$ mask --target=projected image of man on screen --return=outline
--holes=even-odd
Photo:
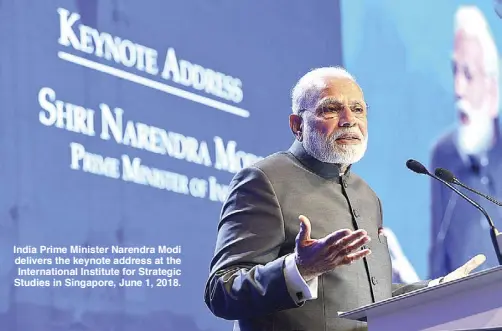
[[[458,9],[455,15],[455,24],[452,62],[454,79],[455,105],[458,121],[455,129],[441,137],[433,148],[431,168],[439,167],[448,169],[461,181],[473,188],[498,199],[502,198],[502,143],[500,139],[499,116],[499,67],[498,52],[489,26],[481,11],[476,6],[463,6]],[[480,212],[439,182],[432,180],[431,204],[431,246],[429,258],[429,276],[434,277],[451,271],[458,267],[467,259],[480,252],[487,256],[486,268],[498,265],[495,253],[490,240],[490,235],[487,221]],[[471,197],[487,210],[498,228],[502,227],[502,209],[475,195]]]
[[[481,254],[458,269],[442,278],[405,285],[392,283],[392,269],[388,243],[385,233],[380,199],[364,180],[353,171],[351,165],[362,159],[366,151],[368,139],[367,107],[362,90],[352,75],[341,68],[318,68],[304,75],[295,86],[292,95],[292,113],[288,120],[295,140],[289,150],[273,154],[238,172],[232,180],[217,229],[216,247],[205,292],[205,302],[214,315],[229,320],[236,320],[234,330],[247,331],[297,330],[324,331],[365,330],[365,323],[338,318],[338,312],[346,311],[418,289],[465,276],[485,260]],[[376,116],[387,116],[384,110]]]

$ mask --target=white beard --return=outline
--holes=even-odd
[[[458,130],[458,145],[460,150],[467,155],[480,155],[487,152],[492,146],[494,131],[493,119],[488,115],[486,109],[473,110],[471,106],[466,101],[459,101],[456,105],[458,111],[461,111],[467,114],[469,119],[469,124],[464,124],[460,123]],[[487,108],[485,104],[483,108]]]
[[[363,138],[360,144],[344,145],[338,144],[336,141],[340,134],[345,133],[356,133],[361,136],[363,136],[359,129],[357,127],[338,130],[337,134],[326,137],[316,130],[311,128],[307,124],[304,129],[304,141],[303,145],[307,153],[322,162],[345,165],[351,165],[361,160],[367,150],[368,134]]]

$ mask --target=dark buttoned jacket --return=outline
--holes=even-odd
[[[337,312],[349,310],[426,286],[427,282],[409,285],[392,284],[391,262],[385,237],[378,234],[382,224],[382,210],[380,201],[376,194],[360,177],[348,170],[340,177],[340,166],[321,162],[308,155],[300,142],[296,141],[288,151],[276,153],[241,171],[234,177],[229,187],[228,197],[223,206],[217,234],[216,246],[205,291],[205,300],[212,313],[224,319],[235,320],[234,330],[251,331],[328,331],[362,330],[366,328],[365,323],[337,318]],[[295,240],[299,230],[298,215],[305,215],[312,221],[312,239],[319,239],[339,229],[365,229],[372,239],[367,246],[373,251],[369,256],[350,265],[338,267],[318,278],[318,299],[299,302],[289,294],[284,269],[286,256],[294,252]]]

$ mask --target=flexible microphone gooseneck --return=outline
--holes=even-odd
[[[488,222],[490,227],[490,232],[492,243],[496,253],[499,265],[502,265],[502,254],[500,248],[502,241],[502,234],[499,233],[492,220],[484,208],[461,192],[456,188],[452,185],[443,179],[429,172],[424,165],[417,161],[412,159],[411,159],[406,162],[406,166],[415,173],[427,175],[439,181],[448,187],[468,202],[479,210],[484,215]]]
[[[446,169],[442,168],[436,168],[435,171],[435,175],[440,178],[449,183],[457,185],[466,189],[482,197],[499,206],[502,206],[502,203],[498,201],[494,198],[469,187],[458,180],[453,174],[453,173]]]

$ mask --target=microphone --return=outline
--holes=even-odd
[[[461,192],[456,188],[452,185],[443,179],[429,172],[424,165],[417,161],[412,159],[410,159],[406,162],[406,166],[411,170],[416,173],[423,174],[427,175],[439,181],[448,187],[468,202],[479,210],[484,215],[488,222],[490,227],[490,233],[493,246],[498,259],[499,265],[502,265],[502,254],[500,249],[500,245],[502,245],[502,236],[497,229],[494,224],[492,220],[484,208]],[[499,245],[499,239],[501,242]]]
[[[473,189],[464,184],[457,179],[453,174],[453,173],[446,169],[442,168],[436,168],[435,171],[435,175],[449,183],[457,185],[462,187],[486,199],[499,206],[502,206],[502,203],[491,197],[487,195]]]

